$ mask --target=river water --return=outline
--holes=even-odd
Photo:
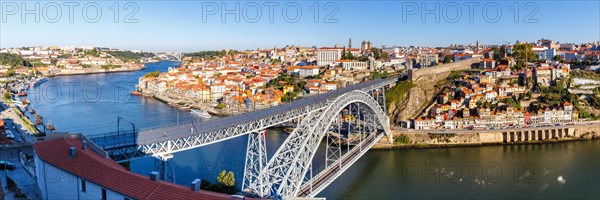
[[[466,198],[516,198],[520,199],[539,198],[562,198],[593,199],[600,196],[600,140],[579,142],[520,146],[495,146],[441,149],[369,151],[348,170],[328,187],[318,196],[330,199],[367,199]],[[141,71],[118,73],[68,76],[52,78],[29,91],[30,106],[43,116],[44,122],[52,124],[60,131],[76,132],[88,135],[117,131],[117,117],[121,117],[119,130],[131,130],[133,124],[138,128],[166,125],[193,120],[193,116],[152,98],[131,96],[129,92],[137,82],[138,78],[151,71],[163,71],[178,64],[174,62],[147,63],[147,68]],[[241,136],[227,141],[175,154],[174,161],[177,184],[187,185],[196,178],[200,178],[214,181],[221,170],[235,171],[238,187],[240,187],[243,173],[247,136]],[[282,130],[268,130],[267,139],[267,147],[268,155],[272,155],[287,136]],[[132,171],[142,174],[147,174],[153,170],[154,159],[148,158],[131,162]],[[322,165],[318,163],[313,164],[318,168]]]

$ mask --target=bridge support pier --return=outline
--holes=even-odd
[[[168,182],[175,182],[175,174],[173,161],[173,155],[171,154],[167,154],[165,155],[155,156],[154,171],[158,171],[159,172],[161,177],[160,178]]]
[[[263,179],[261,179],[260,174],[261,171],[267,169],[265,167],[267,163],[266,142],[265,140],[266,130],[261,131],[248,134],[248,138],[247,153],[245,161],[244,173],[242,185],[242,191],[257,194],[262,197],[266,197],[268,194],[264,186]]]

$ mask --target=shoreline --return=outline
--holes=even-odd
[[[48,75],[45,77],[52,77],[63,76],[82,75],[101,74],[119,73],[124,72],[131,72],[140,71],[146,69],[146,67],[142,67],[144,68],[136,69],[119,70],[111,71],[104,71],[86,72],[69,73],[61,74],[56,74]]]
[[[523,141],[506,143],[498,142],[472,143],[459,143],[437,144],[418,143],[414,144],[392,144],[376,143],[370,150],[378,151],[395,150],[400,150],[423,149],[433,149],[456,148],[473,147],[496,146],[512,146],[533,145],[552,144],[574,142],[597,140],[600,140],[600,135],[597,134],[590,137],[592,138],[570,138],[552,139],[540,141],[539,140],[531,141]]]

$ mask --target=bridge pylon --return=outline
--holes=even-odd
[[[261,197],[266,197],[268,193],[262,179],[259,177],[261,170],[266,170],[265,167],[267,163],[266,142],[265,138],[266,130],[260,130],[262,131],[254,132],[249,134],[248,139],[247,153],[245,163],[244,173],[242,185],[242,191],[259,195]]]
[[[160,178],[168,182],[175,182],[175,174],[173,160],[173,155],[171,154],[168,154],[164,155],[159,155],[155,156],[154,169],[154,171],[156,171],[160,173]]]

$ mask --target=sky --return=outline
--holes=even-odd
[[[478,41],[482,44],[500,44],[513,43],[517,40],[530,41],[546,38],[564,43],[571,42],[576,43],[600,41],[600,0],[579,0],[562,2],[557,0],[533,1],[466,1],[432,0],[420,1],[366,0],[324,1],[311,0],[289,1],[207,1],[185,0],[168,1],[164,0],[129,1],[108,0],[92,1],[64,1],[36,0],[20,1],[0,0],[0,48],[31,46],[95,46],[134,50],[191,52],[204,50],[273,48],[288,45],[313,46],[347,46],[349,37],[353,39],[353,46],[358,47],[363,40],[370,40],[374,46],[388,45],[409,46],[446,46],[452,44],[473,44]]]

